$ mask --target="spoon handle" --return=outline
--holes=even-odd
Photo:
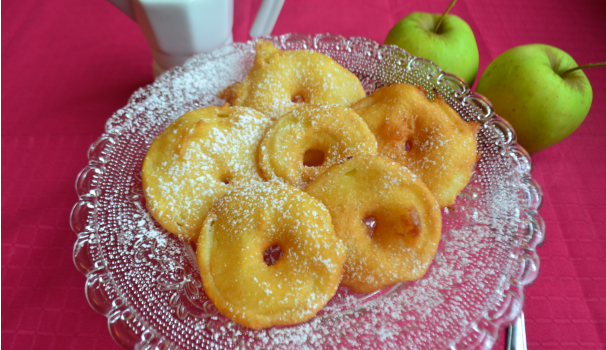
[[[507,335],[506,350],[527,350],[526,338],[525,327],[524,314],[522,311],[520,315],[512,325],[507,328]]]
[[[254,38],[260,36],[270,35],[276,22],[280,12],[285,0],[263,0],[256,18],[250,31],[250,36]]]

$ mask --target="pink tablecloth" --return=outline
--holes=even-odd
[[[107,320],[89,307],[84,294],[85,277],[75,270],[72,261],[72,248],[76,238],[68,223],[69,212],[77,199],[73,184],[77,174],[87,163],[86,153],[89,145],[102,133],[105,120],[125,103],[135,89],[152,82],[151,55],[137,26],[105,0],[59,0],[53,1],[7,0],[2,2],[2,123],[2,347],[8,349],[106,349],[117,348],[107,332]],[[593,106],[584,124],[567,140],[534,156],[534,176],[544,190],[544,205],[540,212],[547,224],[547,239],[540,249],[541,271],[536,283],[528,288],[525,309],[529,349],[580,348],[606,348],[606,139],[606,68],[586,71],[594,90]],[[606,61],[606,3],[602,0],[460,0],[452,11],[468,22],[475,33],[480,53],[480,72],[501,52],[518,45],[538,42],[554,45],[568,52],[580,63]],[[349,36],[362,36],[381,42],[392,25],[411,11],[441,12],[449,1],[301,1],[287,0],[273,33],[299,32],[312,34],[327,32]],[[236,41],[248,40],[247,33],[260,1],[236,1],[234,36]],[[495,348],[503,347],[502,338]]]

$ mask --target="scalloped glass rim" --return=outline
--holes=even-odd
[[[328,54],[358,75],[368,92],[390,83],[405,81],[424,87],[431,99],[437,93],[465,118],[481,122],[481,158],[474,179],[452,207],[445,209],[445,237],[430,271],[440,271],[449,266],[449,245],[458,243],[457,232],[488,232],[480,241],[463,243],[489,250],[494,246],[505,247],[503,261],[507,268],[494,279],[490,288],[472,283],[487,282],[474,275],[469,280],[474,287],[465,295],[484,304],[457,308],[465,317],[455,320],[460,326],[455,336],[437,326],[437,322],[452,322],[434,317],[433,312],[453,300],[466,285],[467,274],[486,274],[490,261],[477,261],[451,270],[452,274],[462,273],[457,281],[446,281],[452,289],[441,289],[430,283],[432,276],[407,285],[398,285],[376,294],[360,297],[343,292],[315,318],[320,320],[295,327],[309,327],[317,337],[306,334],[303,343],[293,337],[292,327],[278,327],[248,334],[216,314],[212,304],[200,298],[200,283],[186,277],[197,272],[187,259],[178,262],[178,278],[158,260],[146,261],[145,254],[169,255],[156,236],[156,241],[141,236],[134,244],[137,252],[113,250],[134,237],[129,231],[138,232],[139,228],[112,228],[110,219],[116,209],[107,203],[108,193],[139,208],[134,219],[149,232],[158,233],[157,223],[146,221],[140,185],[136,172],[129,177],[128,187],[114,178],[115,164],[125,160],[117,148],[126,140],[136,142],[140,134],[157,132],[163,127],[154,119],[146,120],[141,128],[143,115],[165,110],[177,116],[187,110],[218,102],[215,96],[198,95],[187,89],[178,90],[187,75],[218,68],[208,66],[241,55],[248,57],[244,62],[240,76],[251,66],[250,54],[254,55],[254,42],[236,43],[195,59],[162,75],[154,84],[136,91],[124,107],[107,120],[106,131],[89,149],[89,162],[76,179],[76,190],[80,198],[72,210],[70,225],[78,237],[74,247],[74,262],[77,269],[87,276],[86,295],[92,308],[107,317],[110,333],[118,344],[126,348],[172,349],[196,347],[221,348],[295,347],[306,348],[332,347],[337,348],[362,347],[371,343],[380,348],[416,347],[488,349],[494,344],[500,327],[508,325],[519,315],[523,304],[523,289],[537,277],[539,264],[536,248],[544,240],[545,224],[537,212],[543,199],[540,188],[530,175],[531,163],[529,155],[517,144],[514,131],[506,121],[496,115],[487,99],[475,93],[458,77],[443,72],[431,61],[415,57],[395,46],[384,46],[364,38],[349,38],[328,34],[314,35],[287,34],[266,38],[282,49],[311,49]],[[173,292],[170,302],[160,305],[169,313],[150,316],[149,311],[137,303],[141,295],[154,289]],[[133,286],[125,278],[124,265],[155,269],[156,286]],[[203,319],[207,337],[191,338],[191,323],[178,324],[176,334],[168,334],[159,321],[176,316],[182,321]],[[415,309],[397,297],[419,288],[445,295],[417,300],[420,306]],[[500,204],[506,209],[507,217],[495,215]],[[188,101],[177,107],[167,96]],[[435,339],[423,339],[426,328]],[[435,312],[443,317],[454,318],[453,314]],[[118,217],[118,223],[130,223],[129,219]],[[368,65],[368,72],[362,73],[362,65]],[[507,185],[494,184],[496,178]]]

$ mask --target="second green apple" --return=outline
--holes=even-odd
[[[585,74],[580,70],[571,71],[577,64],[569,54],[555,47],[542,44],[531,44],[516,47],[501,54],[487,67],[479,81],[476,91],[489,99],[493,105],[496,113],[508,121],[515,129],[519,143],[531,154],[538,152],[563,140],[579,127],[589,112],[593,96],[591,85]]]
[[[385,44],[397,45],[413,55],[431,60],[446,72],[454,74],[465,80],[468,85],[472,86],[477,74],[479,62],[479,54],[476,41],[473,32],[467,23],[456,15],[446,15],[436,33],[435,28],[437,23],[443,15],[415,12],[405,17],[392,28],[385,39]]]

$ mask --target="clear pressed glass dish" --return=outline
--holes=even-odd
[[[119,345],[131,349],[356,349],[369,347],[391,349],[432,349],[451,348],[488,349],[494,344],[500,327],[510,324],[521,312],[525,288],[538,274],[539,259],[535,249],[544,239],[544,224],[537,212],[542,200],[540,188],[530,176],[531,164],[529,156],[516,142],[515,134],[507,122],[495,115],[489,102],[469,89],[461,79],[443,72],[430,61],[412,56],[400,48],[380,45],[367,39],[324,35],[288,34],[266,38],[282,49],[311,49],[328,55],[358,76],[368,93],[388,84],[404,82],[424,87],[432,99],[437,93],[466,119],[481,122],[478,145],[480,158],[471,181],[452,206],[443,210],[443,235],[435,260],[424,278],[411,283],[402,283],[369,295],[357,295],[342,286],[331,302],[310,321],[294,326],[255,330],[239,326],[220,314],[205,295],[191,246],[166,232],[148,214],[142,192],[141,164],[151,142],[173,120],[188,111],[210,105],[223,105],[216,92],[245,76],[254,59],[254,42],[236,43],[194,60],[161,76],[155,83],[134,93],[127,105],[107,121],[105,133],[89,148],[89,165],[77,176],[76,187],[79,198],[71,213],[71,224],[78,237],[74,247],[74,263],[87,276],[86,295],[92,308],[107,317],[111,335]]]

